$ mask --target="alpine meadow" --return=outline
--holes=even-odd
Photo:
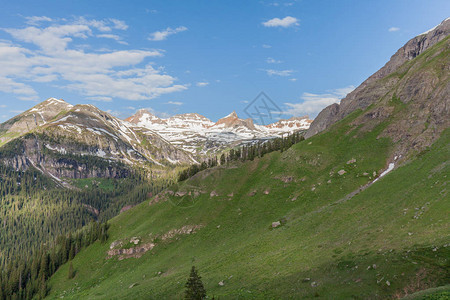
[[[399,0],[397,4],[386,0],[370,3],[355,1],[218,1],[52,2],[44,0],[40,6],[31,1],[0,4],[0,127],[0,300],[23,299],[450,299],[450,35],[449,2],[441,1]]]

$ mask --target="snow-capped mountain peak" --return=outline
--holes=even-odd
[[[189,152],[202,155],[211,152],[218,152],[232,145],[234,146],[245,143],[252,143],[256,141],[278,137],[288,133],[309,128],[310,121],[307,117],[297,118],[292,118],[288,120],[281,120],[273,124],[267,126],[255,125],[252,119],[240,119],[235,111],[220,119],[215,123],[203,116],[196,113],[188,113],[176,115],[166,119],[161,119],[144,110],[139,110],[135,114],[125,120],[138,127],[143,127],[154,131],[173,144]]]

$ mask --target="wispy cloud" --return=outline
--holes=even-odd
[[[111,97],[99,96],[96,96],[92,97],[88,97],[88,99],[96,101],[107,102],[111,102],[112,100],[112,98]]]
[[[51,22],[54,20],[50,18],[45,16],[32,16],[30,17],[25,17],[26,21],[27,19],[26,23],[30,25],[37,25],[42,22]]]
[[[396,27],[391,27],[387,30],[390,32],[395,32],[400,30],[400,28]]]
[[[263,48],[267,49],[272,48],[272,46],[267,44],[263,44],[262,47]]]
[[[110,18],[112,19],[108,19],[113,23],[113,27],[116,29],[123,30],[127,30],[128,28],[128,26],[124,21],[116,19]]]
[[[0,104],[0,108],[6,108],[8,106],[3,104],[1,106]]]
[[[282,70],[266,69],[267,70],[263,70],[270,76],[280,76],[284,77],[289,76],[295,71],[293,70]]]
[[[51,83],[55,86],[70,90],[99,101],[108,101],[113,98],[120,98],[128,100],[144,100],[154,98],[164,94],[185,90],[188,86],[175,84],[176,79],[165,73],[163,67],[157,68],[147,59],[163,56],[162,50],[140,50],[134,49],[117,51],[107,50],[99,53],[99,49],[79,47],[81,41],[85,44],[85,39],[104,38],[118,39],[113,30],[126,30],[127,26],[123,21],[113,19],[99,20],[92,20],[80,17],[67,21],[60,20],[40,26],[30,26],[23,28],[7,28],[1,29],[10,34],[15,42],[0,40],[0,91],[15,94],[20,100],[39,100],[38,94],[29,82],[44,82]],[[34,18],[30,17],[31,22],[52,22],[43,17]]]
[[[152,41],[161,41],[167,39],[168,36],[182,32],[188,30],[188,28],[183,26],[181,26],[174,29],[173,29],[169,27],[162,31],[158,31],[151,33],[148,39]]]
[[[168,104],[180,106],[183,105],[183,102],[173,101],[169,101],[165,103]]]
[[[112,39],[118,42],[119,43],[126,45],[128,45],[128,43],[124,42],[120,36],[113,34],[98,34],[97,37],[99,38],[103,38]]]
[[[266,59],[266,61],[267,63],[272,64],[278,64],[283,62],[281,60],[277,60],[273,58],[269,57]]]
[[[345,97],[345,96],[356,88],[352,85],[346,87],[333,90],[327,93],[322,94],[306,93],[308,92],[303,93],[300,99],[304,101],[297,103],[284,103],[288,109],[283,113],[290,115],[299,116],[307,114],[314,117],[324,108],[334,103],[339,103],[341,99]]]
[[[208,83],[210,82],[198,82],[197,81],[196,86],[200,87],[204,87],[210,84]]]
[[[283,27],[285,28],[290,27],[297,26],[299,25],[299,21],[297,18],[289,16],[288,16],[281,19],[279,18],[274,18],[262,23],[265,27]]]

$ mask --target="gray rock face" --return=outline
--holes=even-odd
[[[143,166],[156,164],[162,167],[169,165],[181,163],[189,163],[193,161],[192,156],[184,151],[177,148],[151,130],[130,128],[127,123],[91,105],[81,105],[73,106],[61,100],[50,98],[18,116],[0,125],[0,137],[5,138],[0,143],[7,142],[0,150],[0,161],[18,170],[24,170],[32,166],[57,180],[63,178],[89,178],[93,177],[110,178],[122,178],[128,176],[132,166]],[[32,126],[28,123],[31,119],[35,121]]]
[[[308,138],[312,136],[325,130],[326,129],[337,120],[337,114],[338,116],[340,106],[336,103],[335,103],[331,105],[322,110],[312,123],[311,126],[305,135],[305,138]]]
[[[405,63],[412,60],[431,47],[446,38],[450,33],[450,18],[445,20],[433,30],[415,37],[409,41],[392,56],[389,62],[365,81],[357,88],[346,96],[340,104],[333,104],[324,109],[314,120],[305,136],[307,138],[323,131],[352,112],[359,109],[365,109],[370,105],[378,101],[398,85],[401,80],[401,76],[388,76],[398,71]],[[411,80],[405,80],[397,94],[403,102],[407,102],[414,98],[430,96],[430,91],[434,78],[430,78],[430,74],[416,74],[415,78]],[[429,86],[424,83],[431,83]]]

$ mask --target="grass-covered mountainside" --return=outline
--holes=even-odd
[[[234,161],[199,173],[111,220],[107,244],[96,243],[81,251],[72,262],[76,275],[68,280],[68,265],[63,266],[49,281],[49,298],[92,299],[181,298],[192,265],[198,267],[208,294],[222,299],[249,298],[271,299],[288,298],[365,299],[448,297],[450,280],[449,216],[450,206],[448,191],[450,168],[448,161],[450,156],[449,99],[443,96],[449,89],[450,40],[446,37],[391,69],[389,74],[364,89],[364,95],[371,95],[370,104],[357,106],[367,98],[354,98],[352,111],[339,121],[329,120],[325,131],[293,146],[287,151],[278,151],[244,163]]]
[[[358,111],[337,124],[330,131],[300,143],[282,153],[276,152],[243,164],[235,163],[202,172],[181,184],[111,220],[108,244],[97,243],[82,251],[73,261],[76,277],[67,279],[68,265],[63,266],[50,281],[50,298],[95,299],[180,298],[192,264],[199,269],[208,294],[228,298],[287,298],[291,297],[356,298],[380,298],[402,296],[421,290],[449,284],[448,212],[449,208],[447,185],[450,171],[448,163],[450,135],[448,129],[434,145],[365,189],[358,192],[359,188],[369,183],[386,168],[386,161],[394,147],[389,138],[377,138],[390,121],[385,121],[369,132],[351,124],[362,112]],[[113,248],[129,250],[108,252],[113,241]],[[139,240],[137,247],[129,241],[134,238]],[[281,225],[272,229],[272,223],[278,221]]]

